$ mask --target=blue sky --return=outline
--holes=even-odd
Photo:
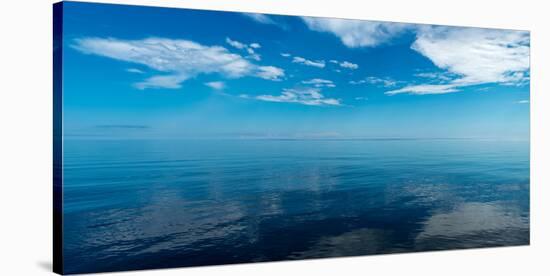
[[[529,139],[529,32],[518,31],[453,27],[335,19],[144,7],[64,2],[63,76],[64,94],[64,130],[66,137],[129,138],[439,138],[476,138]]]

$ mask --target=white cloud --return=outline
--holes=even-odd
[[[217,90],[221,90],[225,88],[225,83],[221,81],[211,81],[213,82],[209,82],[205,83],[205,85],[211,87],[213,89]]]
[[[325,62],[324,60],[320,60],[314,61],[306,59],[302,57],[296,56],[294,56],[292,62],[294,63],[298,63],[306,65],[320,68],[324,68],[325,66]]]
[[[527,104],[531,102],[528,100],[521,100],[516,102],[519,104]]]
[[[267,15],[258,13],[242,13],[242,15],[252,19],[253,20],[260,23],[265,24],[276,24],[276,22]]]
[[[325,68],[326,64],[325,60],[314,60],[316,61],[311,60],[298,56],[294,56],[292,62],[320,68]],[[360,67],[356,64],[347,61],[343,61],[341,62],[337,60],[332,59],[328,61],[328,62],[339,65],[340,67],[354,70]],[[293,56],[289,53],[281,53],[280,55],[284,57],[290,57]],[[339,70],[335,70],[335,71],[340,72]]]
[[[238,41],[233,40],[228,37],[226,37],[226,42],[233,47],[237,48],[238,49],[244,49],[248,46],[247,45]]]
[[[455,92],[459,91],[454,84],[423,84],[421,85],[413,85],[398,89],[385,92],[385,94],[390,95],[400,94],[403,93],[407,93],[419,95],[436,94],[443,94]]]
[[[140,64],[163,73],[149,78],[135,85],[138,89],[155,88],[180,88],[182,82],[198,75],[216,73],[228,78],[238,78],[246,76],[254,76],[270,80],[276,80],[284,75],[283,69],[270,66],[260,66],[252,63],[240,55],[229,52],[226,48],[219,46],[205,46],[193,41],[161,38],[150,38],[139,40],[124,40],[112,38],[81,38],[74,40],[72,47],[83,53],[97,55],[131,63]]]
[[[342,61],[344,62],[339,63],[340,66],[344,68],[353,69],[353,70],[358,69],[359,66],[358,65],[347,61]]]
[[[278,81],[284,76],[284,70],[280,68],[272,66],[259,66],[257,76],[258,76],[264,79]]]
[[[143,81],[134,84],[135,87],[141,90],[151,88],[159,88],[176,89],[181,88],[181,83],[187,79],[189,75],[156,75],[158,76],[153,76]]]
[[[355,70],[356,68],[357,70],[359,66],[356,64],[352,63],[348,61],[343,61],[341,62],[337,60],[332,59],[328,62],[341,66],[339,67]],[[334,71],[340,72],[340,70],[336,70]]]
[[[350,81],[349,83],[353,85],[365,84],[365,83],[379,86],[388,87],[394,87],[399,82],[389,78],[382,78],[370,76],[363,79],[356,81]]]
[[[144,72],[142,70],[135,68],[130,68],[126,69],[127,72],[139,74],[143,74]]]
[[[474,28],[436,27],[424,27],[419,29],[416,40],[411,48],[430,59],[434,64],[440,68],[461,76],[453,81],[456,85],[487,83],[500,83],[520,81],[529,67],[529,33],[520,31],[497,30]]]
[[[228,37],[226,37],[226,42],[233,47],[238,49],[245,50],[249,55],[246,57],[253,59],[257,61],[260,61],[261,59],[260,55],[256,53],[254,49],[258,49],[262,46],[258,43],[255,43],[247,44],[234,40],[233,40]]]
[[[414,75],[416,77],[423,78],[434,81],[439,82],[448,82],[457,77],[453,74],[448,72],[422,72]]]
[[[340,99],[329,98],[325,98],[321,92],[319,88],[303,88],[301,89],[284,89],[280,95],[264,95],[252,96],[245,94],[240,95],[241,98],[272,102],[296,103],[300,104],[314,106],[336,106],[341,105]]]
[[[260,55],[253,53],[255,54],[252,54],[248,56],[247,57],[257,61],[261,61],[261,59]]]
[[[443,80],[441,84],[436,85],[416,84],[410,85],[400,89],[392,91],[388,94],[404,93],[421,94],[437,94],[455,92],[461,88],[467,86],[492,83],[506,85],[522,85],[529,82],[529,33],[521,31],[502,30],[432,26],[426,26],[418,29],[416,39],[411,48],[428,58],[438,67],[451,74],[454,78]]]
[[[335,87],[335,84],[330,80],[316,78],[314,79],[302,81],[303,84],[307,84],[312,85],[315,87]]]
[[[406,28],[410,28],[412,24],[406,24],[386,22],[377,22],[358,20],[324,18],[302,17],[303,20],[310,29],[315,31],[332,33],[341,39],[342,43],[348,47],[352,48],[361,47],[373,47],[389,41],[397,35],[403,32]]]

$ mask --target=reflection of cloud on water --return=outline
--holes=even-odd
[[[85,251],[93,257],[103,255],[116,256],[136,256],[141,254],[158,252],[162,250],[184,247],[214,239],[222,239],[234,235],[240,235],[245,228],[240,222],[246,214],[241,206],[232,202],[217,202],[213,200],[199,203],[186,201],[174,193],[162,192],[154,192],[149,195],[149,203],[143,207],[106,210],[82,214],[84,223],[91,221],[97,222],[95,226],[81,225],[78,233],[72,233],[80,239],[79,249],[74,248],[70,250],[78,250],[87,248],[92,250]]]
[[[432,179],[425,179],[422,181],[408,181],[402,184],[387,185],[386,190],[386,198],[388,204],[403,204],[410,207],[413,206],[418,206],[431,207],[435,205],[439,206],[444,205],[453,205],[464,200],[457,196],[452,185],[444,181],[438,182]]]
[[[522,215],[517,206],[508,207],[503,204],[495,203],[487,203],[472,202],[461,204],[449,212],[442,212],[432,215],[425,223],[424,229],[416,237],[417,247],[421,248],[447,249],[455,247],[479,247],[485,245],[503,245],[528,244],[529,238],[529,224],[528,217]]]
[[[305,251],[296,252],[288,257],[291,259],[317,258],[322,257],[332,257],[374,254],[384,252],[384,253],[404,251],[390,248],[388,242],[392,240],[392,231],[381,229],[374,229],[364,228],[344,233],[336,236],[324,237],[318,240],[318,242]],[[395,243],[393,246],[397,246]]]

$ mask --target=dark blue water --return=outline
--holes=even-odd
[[[65,140],[64,145],[64,244],[65,272],[73,273],[284,260],[404,252],[529,244],[529,142],[477,140],[193,140],[109,140]]]

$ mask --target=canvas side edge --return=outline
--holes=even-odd
[[[62,68],[63,62],[63,2],[53,3],[53,272],[60,274],[64,273],[63,250],[63,156],[62,105],[63,72]]]

